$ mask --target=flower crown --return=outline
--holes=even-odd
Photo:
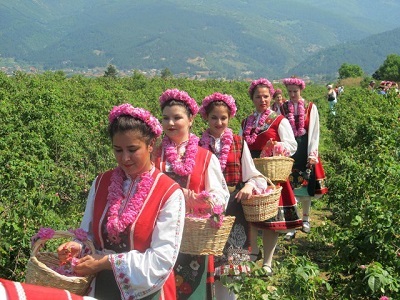
[[[148,111],[142,108],[133,107],[131,104],[126,103],[118,106],[114,106],[112,110],[110,111],[109,116],[109,120],[110,124],[116,119],[122,115],[127,115],[140,120],[144,122],[148,126],[149,126],[154,134],[158,137],[162,134],[162,127],[159,121]]]
[[[225,103],[228,107],[229,108],[231,117],[234,117],[236,114],[237,108],[235,103],[235,99],[230,95],[226,94],[222,94],[217,92],[210,95],[208,96],[203,99],[202,104],[199,110],[199,112],[202,117],[202,118],[206,120],[207,118],[206,108],[207,108],[209,104],[215,101],[221,101]]]
[[[273,99],[274,98],[279,94],[283,95],[282,94],[282,90],[278,88],[279,89],[276,89],[273,95]]]
[[[305,83],[302,79],[294,77],[289,77],[291,78],[285,78],[283,81],[283,83],[285,86],[290,85],[296,85],[300,87],[300,90],[303,90],[305,87]]]
[[[178,90],[179,89],[169,89],[165,91],[164,91],[160,97],[159,96],[159,101],[161,106],[166,102],[170,100],[174,100],[184,102],[188,107],[193,116],[195,116],[198,112],[199,108],[195,100],[189,96],[187,92]]]
[[[248,90],[250,97],[252,97],[253,92],[256,87],[260,85],[262,85],[266,86],[269,90],[270,94],[273,95],[275,91],[274,92],[274,88],[271,82],[268,80],[264,78],[262,78],[252,81],[250,86]]]

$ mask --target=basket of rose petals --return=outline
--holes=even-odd
[[[76,274],[73,269],[77,259],[70,255],[67,259],[67,263],[60,264],[57,253],[49,252],[40,252],[39,250],[43,248],[46,242],[51,239],[64,238],[77,240],[81,242],[91,253],[95,253],[94,245],[91,241],[87,239],[87,233],[81,229],[66,231],[55,231],[50,228],[41,228],[37,234],[32,237],[32,243],[31,256],[29,260],[27,266],[25,282],[28,283],[37,285],[53,287],[61,289],[65,289],[77,295],[86,295],[91,282],[94,276],[89,276],[81,277]]]
[[[274,182],[285,182],[288,178],[292,171],[294,159],[287,157],[291,154],[280,144],[276,144],[273,148],[269,149],[264,149],[261,153],[260,158],[254,158],[253,160],[256,167],[263,175],[270,179]]]
[[[265,178],[270,185],[262,194],[258,195],[254,195],[250,198],[246,200],[242,200],[241,202],[246,220],[249,222],[261,222],[267,220],[276,216],[278,212],[279,201],[282,189],[282,186],[276,187],[269,178]]]
[[[218,205],[211,207],[211,211],[207,212],[203,210],[192,210],[192,212],[186,214],[180,252],[183,253],[195,255],[213,255],[220,256],[223,254],[223,250],[228,238],[235,219],[235,217],[224,215],[224,210],[223,206]]]

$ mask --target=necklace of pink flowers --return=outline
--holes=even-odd
[[[306,132],[304,128],[305,122],[305,113],[304,100],[300,99],[298,101],[298,106],[297,110],[299,118],[299,121],[298,128],[296,128],[294,110],[294,105],[292,101],[288,101],[288,108],[289,112],[287,116],[288,119],[293,131],[295,137],[301,136],[305,134]]]
[[[224,146],[222,146],[219,153],[218,154],[216,153],[219,160],[222,171],[224,171],[226,166],[228,156],[231,146],[233,142],[233,133],[231,129],[227,127],[221,136],[220,144]],[[212,145],[214,139],[212,137],[208,128],[206,131],[204,131],[200,140],[200,145],[202,146],[206,146],[207,148]],[[214,149],[214,147],[211,148]]]
[[[125,231],[127,227],[133,223],[136,219],[150,190],[154,180],[150,173],[150,171],[142,173],[138,179],[136,179],[137,187],[135,194],[130,199],[126,199],[123,191],[124,175],[124,171],[119,167],[114,170],[114,171],[111,177],[111,183],[108,190],[108,197],[107,199],[110,204],[106,226],[109,238],[112,243],[116,243],[120,242],[119,234]],[[127,194],[127,198],[130,195],[135,185],[132,183]]]
[[[198,149],[198,145],[199,139],[195,134],[190,134],[188,142],[184,156],[179,159],[179,157],[175,143],[172,142],[169,137],[165,136],[162,141],[162,146],[164,150],[165,156],[166,161],[170,164],[174,172],[175,173],[180,176],[186,176],[192,173],[195,163],[195,159]]]
[[[261,115],[257,124],[256,123],[255,125],[256,121],[257,114],[255,113],[248,117],[248,119],[246,123],[246,126],[243,132],[243,136],[245,139],[248,145],[250,145],[254,143],[257,137],[258,132],[259,133],[267,118],[270,115],[271,111],[268,107],[268,109],[264,111]],[[251,132],[252,128],[256,128],[255,129],[252,134]]]

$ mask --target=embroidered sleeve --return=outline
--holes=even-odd
[[[108,256],[118,285],[123,295],[123,299],[140,299],[150,295],[161,289],[171,272],[178,256],[183,230],[185,211],[183,192],[179,188],[171,196],[161,210],[159,215],[156,221],[156,225],[152,234],[152,239],[150,247],[144,253],[134,250],[125,253],[111,254]]]

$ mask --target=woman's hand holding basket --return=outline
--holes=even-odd
[[[81,276],[93,275],[103,270],[111,270],[112,268],[107,255],[91,254],[93,255],[87,255],[79,260],[76,265],[74,269],[77,274]]]
[[[237,202],[239,202],[243,200],[247,200],[251,198],[253,194],[254,187],[250,184],[245,184],[243,188],[237,193],[235,197],[237,200]]]

